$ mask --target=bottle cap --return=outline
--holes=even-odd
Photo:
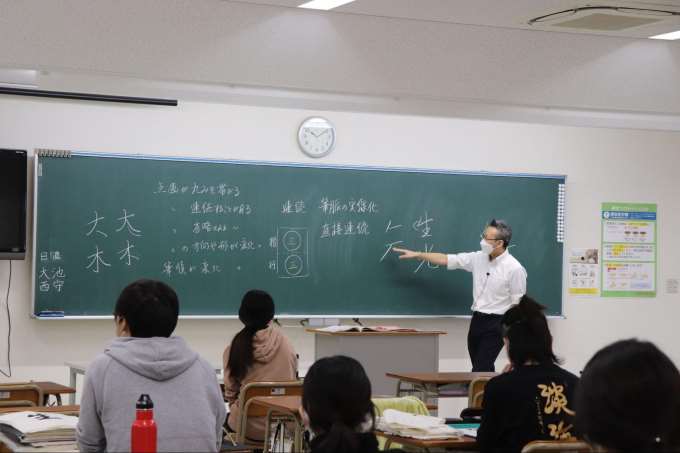
[[[136,404],[136,409],[153,409],[154,406],[152,401],[148,394],[141,394]]]

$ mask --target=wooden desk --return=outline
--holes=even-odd
[[[35,381],[31,383],[36,385],[40,387],[42,391],[44,396],[43,401],[43,405],[47,406],[50,395],[55,395],[58,405],[62,405],[62,400],[61,395],[66,394],[70,395],[75,394],[75,388],[48,381]]]
[[[386,438],[384,449],[387,450],[392,443],[396,443],[413,447],[428,451],[432,448],[440,448],[462,450],[477,450],[477,444],[476,439],[467,436],[463,436],[459,438],[442,439],[432,440],[422,440],[413,438],[403,437],[386,433],[381,431],[375,431],[376,436],[380,436]]]
[[[426,373],[403,373],[391,372],[386,374],[387,377],[397,379],[397,396],[413,393],[421,393],[425,402],[428,398],[451,397],[468,397],[467,390],[458,392],[452,392],[446,393],[439,391],[442,386],[454,384],[469,385],[474,379],[482,377],[494,377],[498,373],[490,372],[448,372]],[[411,385],[410,389],[402,388],[405,383]]]
[[[79,405],[64,405],[62,406],[44,406],[22,407],[0,407],[0,414],[16,412],[28,411],[35,412],[43,412],[60,413],[68,415],[79,415]]]
[[[273,418],[291,420],[295,425],[293,451],[298,452],[303,452],[303,435],[304,427],[300,418],[301,396],[262,396],[260,397],[255,397],[249,400],[251,405],[259,405],[267,410],[265,425],[264,453],[269,451],[271,438],[270,427]]]
[[[356,359],[362,364],[371,382],[373,396],[394,396],[393,382],[385,376],[385,370],[399,370],[407,372],[436,372],[439,368],[439,337],[447,333],[442,331],[392,332],[325,332],[318,329],[307,329],[307,332],[315,333],[315,360],[325,357],[337,355],[345,355]]]
[[[69,369],[69,386],[77,390],[77,375],[80,374],[84,376],[89,362],[66,362],[64,363]],[[221,365],[217,366],[213,365],[217,376],[221,377],[223,370]],[[75,404],[75,390],[69,397],[69,404]]]

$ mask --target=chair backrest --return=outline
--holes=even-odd
[[[571,453],[589,453],[594,451],[590,446],[590,445],[584,442],[575,440],[567,441],[550,441],[539,440],[530,442],[523,447],[520,453],[545,453],[549,452],[556,453],[560,452]]]
[[[484,389],[487,383],[492,377],[478,377],[471,381],[468,391],[468,408],[481,408],[483,400]]]
[[[412,396],[396,397],[389,397],[383,398],[377,397],[371,398],[376,411],[376,416],[381,416],[386,409],[393,409],[417,415],[430,415],[427,405],[417,397],[410,395]]]
[[[415,415],[431,415],[427,406],[422,400],[410,394],[409,396],[399,397],[373,397],[372,401],[374,405],[376,416],[382,416],[385,410],[389,409],[393,409],[408,413]],[[385,445],[388,439],[382,436],[378,436],[379,448],[380,451],[384,450]],[[399,450],[402,449],[403,445],[396,443],[391,443],[391,449]]]
[[[282,382],[271,381],[267,382],[252,382],[245,385],[240,391],[238,404],[240,411],[240,417],[237,424],[238,438],[239,443],[246,443],[246,433],[247,419],[250,417],[265,417],[268,411],[260,405],[251,405],[251,399],[260,396],[302,396],[302,381],[280,381]]]
[[[35,384],[27,383],[15,383],[11,384],[0,384],[0,404],[2,407],[25,406],[38,406],[42,405],[43,399],[43,393],[41,388]]]

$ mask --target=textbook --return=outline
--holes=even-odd
[[[476,438],[478,429],[481,423],[453,423],[447,425],[458,430],[462,434],[467,436]]]
[[[75,433],[78,417],[55,413],[44,413],[28,411],[22,411],[0,415],[0,430],[5,434],[23,444],[31,444],[41,442],[54,442],[75,441]]]
[[[410,328],[405,328],[397,326],[364,326],[342,325],[335,325],[322,328],[314,329],[318,331],[334,333],[337,332],[418,332],[418,329]]]
[[[422,415],[416,415],[392,409],[386,409],[381,417],[378,417],[377,425],[377,429],[381,431],[405,437],[410,437],[425,440],[460,438],[463,434],[458,430],[445,424],[445,419],[437,417]]]

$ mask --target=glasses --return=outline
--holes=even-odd
[[[490,241],[501,240],[500,238],[493,238],[487,237],[482,233],[481,235],[480,233],[480,238],[486,240]]]
[[[599,11],[603,10],[631,14],[640,14],[648,16],[659,17],[680,16],[680,12],[664,10],[642,8],[609,6],[587,6],[581,7],[573,8],[537,17],[529,20],[527,24],[531,25],[539,23],[543,23],[566,18],[574,15],[580,12],[587,11]]]

